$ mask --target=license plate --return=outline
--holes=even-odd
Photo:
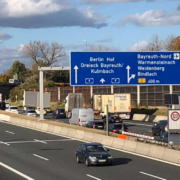
[[[126,117],[126,114],[122,114],[119,116],[123,117]]]
[[[99,160],[99,162],[106,162],[106,160]]]
[[[103,126],[99,126],[97,127],[101,127]]]
[[[64,113],[59,113],[62,114]]]
[[[118,120],[114,122],[120,122]]]

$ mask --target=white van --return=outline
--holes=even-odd
[[[69,123],[72,124],[83,126],[89,122],[87,121],[93,121],[94,119],[94,112],[92,108],[87,108],[89,109],[83,108],[74,108],[72,111],[72,115],[70,119],[69,118]]]

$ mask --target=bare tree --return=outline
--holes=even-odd
[[[163,48],[163,42],[156,33],[155,35],[152,36],[154,37],[152,37],[148,47],[149,52],[150,51],[161,51]]]
[[[180,51],[180,36],[175,37],[175,36],[172,35],[168,37],[165,41],[165,49],[168,51]]]
[[[32,42],[31,42],[24,47],[23,50],[23,51],[26,55],[34,60],[36,64],[38,64],[38,60],[41,59],[43,60],[43,62],[46,66],[50,66],[59,61],[61,57],[65,56],[65,53],[63,48],[60,44],[55,42],[50,44],[46,42],[36,41]]]
[[[101,51],[107,52],[112,50],[111,47],[109,47],[103,46],[99,44],[98,46],[92,45],[91,45],[89,50],[92,51],[99,52],[103,52]]]

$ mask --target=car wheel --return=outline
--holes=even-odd
[[[165,131],[161,130],[159,135],[162,136],[164,132]]]
[[[88,159],[86,157],[85,163],[87,167],[90,166]]]
[[[109,165],[112,166],[113,162],[110,162]]]
[[[77,155],[76,157],[77,163],[81,163],[80,159],[79,161],[79,156]]]
[[[153,134],[151,135],[156,136],[156,133],[154,132],[151,133]]]

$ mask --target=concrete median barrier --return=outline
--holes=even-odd
[[[139,121],[153,122],[157,122],[161,120],[167,120],[167,116],[154,115],[140,114],[134,114],[132,120]]]
[[[76,134],[77,129],[76,131],[76,129],[69,128],[67,135],[67,136],[75,138]]]
[[[94,134],[91,132],[86,132],[85,130],[83,140],[91,142],[93,138]]]
[[[95,134],[95,132],[92,140],[92,142],[95,142],[102,143],[103,137],[103,135],[99,134]]]
[[[135,152],[137,146],[137,142],[135,141],[127,140],[126,139],[123,147],[123,150],[132,151],[130,152]]]
[[[31,128],[35,128],[37,123],[36,121],[31,121],[30,126]]]
[[[139,121],[146,121],[146,120],[148,117],[148,115],[144,114],[135,114],[134,113],[133,118],[132,120]]]
[[[111,146],[113,142],[113,137],[108,136],[104,136],[103,134],[103,139],[101,143],[104,145],[109,146]]]
[[[31,125],[31,120],[27,120],[25,125],[26,127],[30,127]]]
[[[48,127],[48,124],[44,123],[43,122],[41,129],[41,130],[46,131],[47,131]]]
[[[137,142],[137,146],[135,152],[139,154],[146,155],[148,155],[150,148],[150,144],[146,144],[139,142]]]
[[[14,117],[10,117],[10,123],[17,124],[18,118]]]
[[[2,114],[0,114],[0,118],[1,120],[9,122],[10,120],[10,116]]]
[[[61,127],[61,130],[59,134],[66,136],[68,133],[69,128],[65,127]]]
[[[125,141],[124,139],[114,138],[113,137],[112,147],[119,149],[123,149],[123,148]]]
[[[84,131],[80,130],[76,130],[75,138],[79,139],[83,139],[84,133]]]
[[[54,132],[52,133],[56,134],[60,134],[61,128],[61,126],[55,126],[54,128]]]
[[[158,146],[154,145],[150,145],[150,149],[148,155],[148,156],[153,157],[158,159],[162,159],[163,156],[165,151],[165,148],[163,147]]]
[[[49,132],[53,133],[55,125],[54,127],[54,125],[50,125],[49,123],[48,127],[47,132]]]
[[[39,130],[41,130],[43,123],[39,122],[38,123],[37,121],[36,126],[35,128]]]
[[[180,159],[180,151],[175,150],[171,149],[167,149],[167,147],[164,152],[164,154],[162,158],[163,160],[175,163],[179,163]]]

